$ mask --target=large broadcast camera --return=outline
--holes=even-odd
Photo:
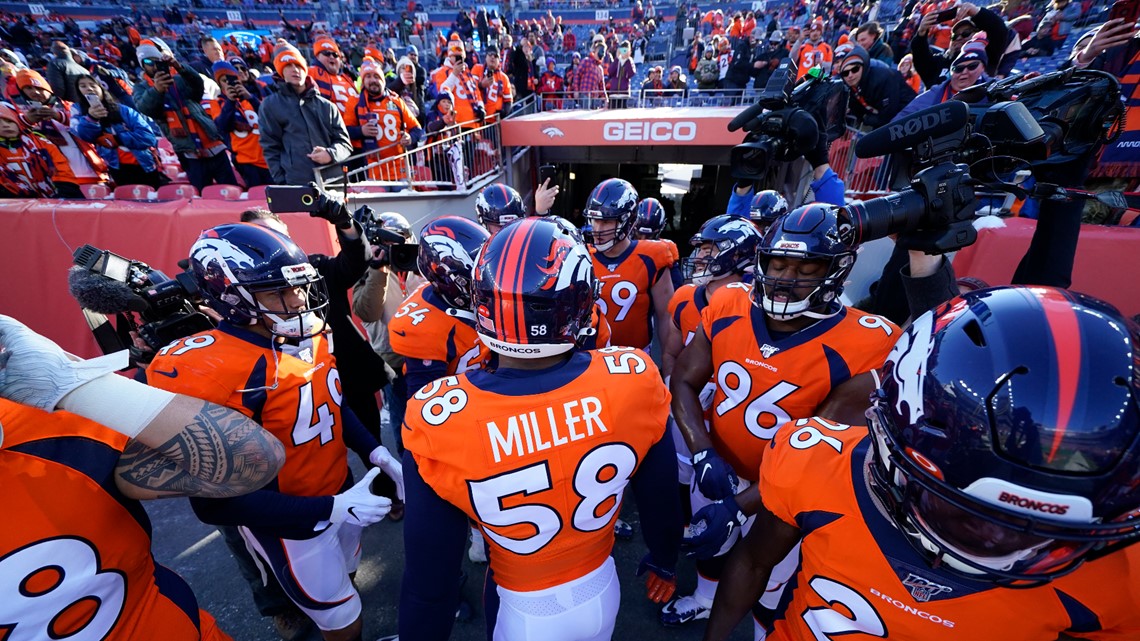
[[[745,141],[731,149],[731,172],[733,177],[745,181],[762,181],[781,163],[788,163],[796,160],[815,149],[826,149],[820,135],[826,135],[826,143],[843,135],[848,101],[848,89],[840,79],[826,76],[817,68],[801,83],[796,84],[797,66],[786,58],[772,75],[756,103],[738,114],[728,125],[729,132],[744,129],[747,133]]]
[[[978,213],[974,187],[1049,200],[1097,199],[1112,206],[1122,206],[1124,197],[1118,193],[1094,194],[1045,182],[1065,176],[1079,176],[1099,147],[1119,134],[1124,113],[1119,82],[1109,74],[1098,71],[1069,69],[1028,79],[1019,76],[969,88],[951,100],[913,114],[867,134],[855,144],[856,156],[864,159],[912,152],[912,176],[909,187],[896,193],[843,207],[849,222],[845,240],[854,245],[897,233],[900,247],[932,254],[951,252],[974,243],[977,233],[972,224]],[[1033,174],[1036,182],[1030,189],[1019,184],[1014,178]]]
[[[74,266],[69,270],[69,292],[79,303],[97,342],[105,354],[129,349],[132,365],[148,363],[156,350],[176,340],[214,327],[213,321],[198,309],[201,301],[195,277],[187,270],[172,278],[140,261],[132,260],[90,245],[83,245],[73,253]],[[133,342],[136,334],[150,349],[142,349]],[[107,316],[114,316],[117,322],[112,326]]]

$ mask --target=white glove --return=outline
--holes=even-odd
[[[47,411],[53,411],[65,395],[88,382],[129,366],[128,352],[124,351],[92,359],[84,360],[70,355],[52,341],[38,334],[14,318],[0,314],[0,397]]]
[[[344,492],[333,497],[333,507],[329,520],[333,524],[345,523],[365,527],[380,521],[388,514],[391,508],[391,500],[385,497],[373,495],[369,489],[372,482],[381,471],[377,468],[373,468],[355,485]]]
[[[369,454],[369,461],[380,469],[395,481],[397,488],[397,493],[399,500],[403,501],[405,498],[404,482],[402,468],[402,464],[394,457],[391,454],[387,448],[383,446],[379,446]]]

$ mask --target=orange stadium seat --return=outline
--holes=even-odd
[[[247,192],[247,199],[252,200],[266,200],[266,185],[260,185],[249,188]]]
[[[198,190],[192,185],[183,183],[181,184],[169,184],[159,187],[157,193],[157,198],[161,200],[170,200],[182,198],[192,198],[198,196]]]
[[[155,191],[149,185],[134,184],[136,185],[123,185],[116,187],[113,193],[115,199],[124,200],[151,200],[157,197]]]
[[[202,191],[201,196],[206,199],[229,201],[239,200],[243,190],[239,186],[233,185],[208,185]]]

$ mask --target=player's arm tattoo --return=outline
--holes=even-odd
[[[168,497],[187,496],[222,498],[240,495],[261,488],[275,476],[284,461],[284,448],[278,440],[254,421],[236,411],[211,403],[203,402],[192,423],[156,450],[135,441],[129,442],[121,457],[116,471],[123,482],[152,496]]]

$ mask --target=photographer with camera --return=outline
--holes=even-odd
[[[932,10],[921,19],[915,36],[910,44],[914,67],[927,87],[933,87],[942,82],[965,44],[977,34],[984,34],[984,46],[986,54],[985,72],[989,75],[996,75],[999,64],[1008,44],[1009,30],[1001,16],[988,9],[967,2],[957,6],[957,13],[951,18],[946,18],[943,11]],[[942,54],[935,54],[931,47],[928,36],[932,28],[939,23],[940,18],[954,20],[950,45]]]
[[[157,122],[164,136],[170,141],[190,184],[199,190],[210,184],[236,185],[237,181],[224,143],[215,123],[204,110],[202,103],[205,88],[203,78],[194,69],[179,63],[165,43],[158,39],[142,40],[135,52],[143,73],[132,94],[138,111]]]

